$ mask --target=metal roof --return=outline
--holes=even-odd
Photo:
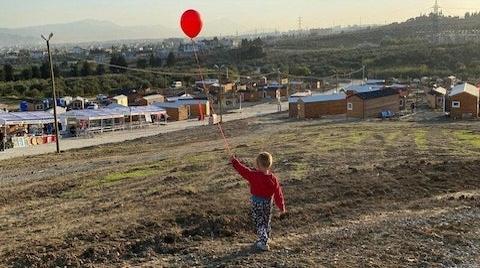
[[[480,93],[479,89],[475,86],[467,83],[463,84],[461,84],[454,87],[451,91],[449,95],[450,96],[454,96],[463,93],[467,93],[474,96],[479,97]]]
[[[162,108],[178,108],[186,105],[188,104],[185,104],[177,102],[157,102],[159,103],[155,103],[151,105]]]
[[[156,99],[160,98],[164,98],[164,96],[160,94],[152,94],[154,95],[149,95],[143,96],[143,99],[148,100]]]
[[[381,84],[385,84],[386,81],[381,79],[368,79],[366,82],[366,84],[371,85]]]
[[[170,102],[174,102],[178,100],[194,99],[194,97],[192,95],[188,94],[181,94],[183,95],[172,97],[167,97],[166,100]]]
[[[4,113],[0,113],[0,125],[8,125],[29,124],[45,124],[54,123],[54,118],[52,114],[46,112],[40,111],[34,112],[18,112]]]
[[[357,96],[364,100],[368,99],[372,99],[384,97],[388,96],[397,95],[398,93],[396,89],[391,88],[387,88],[385,89],[367,92],[359,93],[354,94],[353,96]]]
[[[203,104],[207,104],[208,102],[208,100],[204,99],[181,99],[177,100],[177,103],[184,105],[188,105]]]
[[[72,110],[60,115],[58,115],[62,118],[74,118],[78,120],[98,120],[107,119],[120,118],[124,117],[124,115],[119,108],[107,109],[109,108],[105,109],[96,109],[76,110]]]
[[[434,88],[431,90],[442,95],[446,95],[447,93],[447,89],[446,89],[442,87],[436,87],[438,88]]]
[[[309,96],[301,97],[294,97],[289,99],[289,102],[296,102],[301,100],[301,101],[305,103],[322,102],[344,100],[346,99],[346,94],[342,93],[338,93],[334,94],[318,94]]]
[[[385,87],[382,85],[349,85],[344,88],[345,91],[351,91],[359,93],[375,91],[376,91],[381,89]]]

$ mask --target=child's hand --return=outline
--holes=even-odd
[[[278,218],[282,220],[283,219],[287,217],[288,215],[286,210],[285,210],[283,211],[282,211],[279,213]]]

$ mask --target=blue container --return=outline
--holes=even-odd
[[[24,112],[28,111],[28,102],[26,101],[21,101],[20,104],[20,111]]]

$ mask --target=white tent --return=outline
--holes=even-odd
[[[35,112],[18,112],[4,113],[0,113],[0,124],[5,126],[10,125],[18,125],[22,124],[24,125],[29,124],[33,125],[34,124],[47,124],[54,123],[54,118],[52,114],[46,112],[39,111]]]
[[[124,114],[121,112],[117,110],[113,109],[89,109],[85,110],[72,110],[60,115],[61,118],[74,118],[78,120],[85,120],[89,121],[96,120],[113,119],[118,118],[123,118]]]

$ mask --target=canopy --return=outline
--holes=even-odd
[[[146,115],[149,114],[166,114],[166,110],[162,108],[155,106],[133,106],[129,107],[117,105],[112,105],[107,108],[97,109],[75,110],[70,111],[60,115],[60,117],[65,118],[74,118],[78,120],[102,120],[107,119],[122,118],[125,116]]]
[[[40,111],[35,112],[18,112],[4,113],[0,113],[0,125],[9,125],[30,124],[47,124],[54,123],[54,118],[52,114],[46,112]]]
[[[122,106],[124,107],[116,106],[112,106],[111,108],[105,109],[115,111],[124,115],[124,116],[128,116],[132,115],[133,116],[137,115],[154,114],[166,114],[166,110],[160,107],[152,105],[148,105],[150,106],[132,106],[128,107]]]
[[[120,111],[113,109],[88,109],[84,110],[72,110],[60,115],[61,118],[74,118],[78,120],[101,120],[106,119],[123,118],[124,114]]]

